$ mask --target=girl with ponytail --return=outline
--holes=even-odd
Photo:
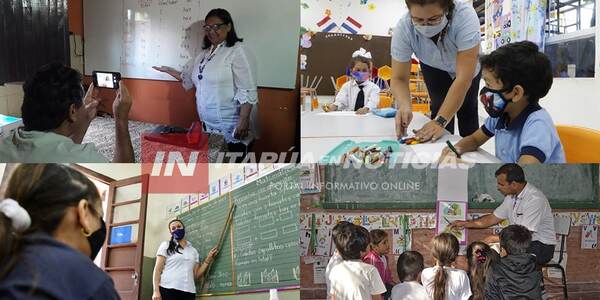
[[[472,294],[469,279],[466,272],[462,270],[453,268],[453,264],[459,252],[459,243],[456,237],[449,233],[443,233],[433,238],[431,245],[432,256],[435,260],[435,266],[423,270],[421,276],[423,286],[425,287],[432,300],[468,300]]]
[[[486,279],[489,271],[500,258],[499,254],[487,244],[481,241],[477,241],[470,244],[467,248],[467,258],[470,282],[473,295],[471,299],[474,300],[484,300],[485,296],[484,292]]]
[[[185,226],[182,221],[178,219],[174,219],[168,223],[169,232],[171,236],[169,241],[164,241],[158,248],[155,266],[153,274],[153,291],[152,300],[168,300],[172,299],[183,300],[195,300],[196,288],[194,281],[200,277],[207,276],[206,272],[209,265],[216,259],[218,249],[215,247],[211,249],[202,263],[200,263],[199,254],[189,241],[185,239]]]

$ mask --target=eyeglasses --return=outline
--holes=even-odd
[[[203,26],[204,31],[208,32],[211,31],[215,31],[219,30],[222,26],[227,25],[224,23],[219,24],[207,25]]]
[[[445,14],[442,14],[426,19],[427,20],[423,19],[414,17],[411,17],[413,24],[417,25],[428,26],[437,25],[441,23]]]

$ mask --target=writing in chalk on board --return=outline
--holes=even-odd
[[[298,238],[298,220],[300,191],[299,186],[299,169],[294,166],[280,169],[208,202],[181,215],[180,219],[186,223],[189,230],[188,238],[198,250],[201,256],[219,241],[229,208],[235,206],[228,231],[224,236],[221,249],[207,278],[203,290],[198,287],[198,294],[218,294],[242,292],[299,285],[299,260],[297,248]]]

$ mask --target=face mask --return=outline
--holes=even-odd
[[[448,23],[448,21],[445,15],[444,15],[441,22],[439,24],[435,25],[422,25],[414,24],[415,29],[420,33],[425,36],[429,38],[430,38],[438,34],[445,28]]]
[[[93,260],[95,259],[98,253],[102,247],[105,241],[107,232],[106,225],[103,219],[100,219],[101,223],[101,227],[89,236],[87,238],[88,242],[90,246],[91,252],[90,258]]]
[[[181,229],[177,229],[172,232],[172,235],[175,240],[182,240],[184,238],[185,234],[185,228],[179,228]]]
[[[366,81],[369,80],[370,74],[369,72],[365,72],[355,71],[351,73],[352,77],[358,82],[361,83]]]
[[[512,101],[509,99],[505,99],[502,94],[503,90],[492,90],[484,86],[480,92],[480,101],[483,105],[487,113],[492,117],[497,117],[501,116],[505,109],[507,104]]]

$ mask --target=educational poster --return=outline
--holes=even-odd
[[[597,236],[598,226],[590,225],[584,225],[582,227],[581,248],[584,249],[597,249],[598,247],[598,243]]]
[[[411,249],[412,237],[410,228],[404,227],[403,228],[393,229],[392,253],[393,255],[399,255],[406,251],[412,250]]]
[[[399,19],[407,13],[405,1],[373,0],[302,0],[300,8],[301,12],[301,27],[306,31],[331,33],[334,34],[359,34],[385,36],[391,35],[391,30],[397,23]]]
[[[314,255],[319,256],[331,256],[332,238],[331,234],[331,230],[325,229],[319,229],[321,230],[317,230],[317,233],[315,243],[315,251]]]
[[[216,198],[220,196],[220,183],[218,179],[217,181],[210,184],[209,187],[209,197],[211,200]]]
[[[260,177],[268,174],[274,171],[273,164],[271,163],[260,163],[261,164],[258,164],[259,168],[258,172]]]
[[[249,182],[255,180],[258,176],[258,165],[254,163],[249,163],[244,166],[244,168],[245,182]]]
[[[300,233],[299,240],[299,255],[302,256],[308,256],[309,254],[311,235],[311,231],[307,230],[299,230],[299,235]]]
[[[197,194],[191,194],[189,199],[190,203],[189,208],[190,206],[190,210],[198,206],[199,206],[199,195]]]
[[[544,44],[544,27],[546,15],[547,2],[536,0],[486,0],[485,7],[485,31],[484,52],[488,53],[500,47],[512,42],[527,40],[534,42],[543,50]]]
[[[207,201],[209,198],[209,194],[207,193],[200,193],[199,196],[199,203],[202,202]]]
[[[313,278],[314,284],[325,284],[326,282],[326,273],[327,261],[320,260],[316,260],[313,264]]]
[[[227,193],[227,192],[231,191],[232,187],[231,183],[231,179],[229,175],[223,177],[219,179],[220,185],[220,193],[223,194]]]
[[[189,202],[190,195],[186,195],[186,196],[181,198],[181,213],[185,213],[185,212],[189,211],[190,207],[189,206],[190,203]]]
[[[456,236],[461,245],[467,244],[466,229],[460,230],[449,226],[453,221],[460,220],[466,220],[467,214],[467,203],[463,202],[437,201],[436,216],[437,224],[435,232],[438,234],[445,232],[448,232]]]
[[[236,170],[234,170],[231,174],[232,184],[232,188],[236,188],[242,186],[244,183],[244,178],[245,178],[244,174],[244,170],[238,169]]]
[[[299,217],[299,229],[303,230],[307,230],[311,229],[312,214],[300,214]]]

